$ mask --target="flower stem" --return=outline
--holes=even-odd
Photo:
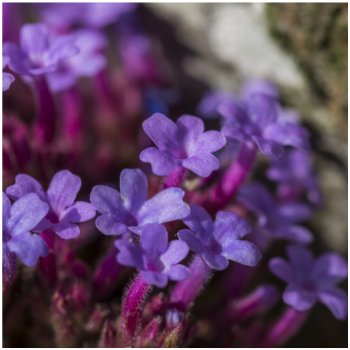
[[[211,276],[211,270],[208,266],[198,254],[193,260],[189,267],[190,271],[190,276],[186,279],[182,281],[178,282],[172,291],[170,297],[170,301],[179,309],[184,311],[189,308],[192,303],[195,299],[200,293],[204,286],[209,280]]]
[[[187,172],[186,169],[182,168],[183,167],[178,167],[171,173],[167,176],[164,182],[164,188],[175,187],[182,187],[182,184],[185,178]]]

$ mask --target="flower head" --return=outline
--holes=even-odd
[[[244,265],[255,266],[261,258],[261,253],[253,243],[240,239],[252,230],[250,225],[244,220],[234,213],[223,211],[218,212],[214,223],[210,216],[202,207],[195,205],[191,205],[191,214],[183,221],[189,228],[178,231],[178,237],[189,245],[190,249],[201,256],[208,266],[217,270],[223,270],[227,268],[230,260],[237,262]]]
[[[149,224],[142,227],[140,231],[141,232],[140,245],[134,243],[124,239],[115,241],[115,244],[119,251],[117,259],[120,264],[137,268],[141,273],[142,278],[150,284],[160,287],[165,287],[169,280],[179,281],[187,278],[190,272],[186,266],[179,264],[187,255],[189,251],[187,244],[179,240],[175,240],[168,243],[168,235],[166,230],[163,225],[157,224]]]
[[[168,188],[158,193],[153,197],[147,200],[148,194],[147,176],[140,169],[125,169],[121,172],[120,179],[120,192],[108,186],[100,185],[94,187],[91,193],[90,198],[91,202],[102,215],[96,219],[96,227],[103,233],[107,235],[120,235],[126,233],[129,229],[138,233],[138,229],[146,224],[157,223],[159,224],[181,219],[189,215],[190,211],[189,207],[182,199],[184,195],[184,191],[179,188]]]
[[[243,203],[247,208],[255,212],[258,217],[258,222],[256,230],[261,236],[265,232],[270,238],[281,239],[285,239],[304,244],[310,243],[313,239],[311,232],[307,229],[299,225],[299,223],[308,219],[311,215],[311,209],[306,205],[295,201],[291,201],[283,203],[278,203],[265,186],[259,183],[254,183],[243,187],[240,191],[239,196],[239,201]]]
[[[309,309],[318,301],[322,302],[325,306],[329,308],[336,319],[345,319],[347,315],[347,293],[335,286],[347,277],[347,262],[339,255],[335,253],[325,253],[315,259],[309,250],[296,246],[291,246],[287,248],[288,261],[281,258],[274,258],[269,262],[270,269],[273,273],[287,283],[288,285],[283,295],[284,302],[289,305],[300,311]]]
[[[95,209],[90,203],[81,201],[74,202],[81,186],[81,179],[67,170],[63,170],[56,173],[52,179],[46,193],[41,185],[35,179],[30,176],[23,174],[16,176],[16,181],[14,185],[8,187],[6,191],[10,198],[17,199],[28,193],[36,193],[40,199],[48,204],[49,208],[48,214],[35,228],[36,231],[42,231],[48,229],[52,230],[59,236],[64,239],[70,239],[78,237],[81,232],[77,223],[85,222],[95,216]]]
[[[13,75],[9,73],[5,72],[3,72],[3,91],[7,91],[15,79]],[[3,70],[9,63],[9,57],[5,55],[3,55],[2,68]]]
[[[168,175],[176,169],[182,167],[192,171],[199,176],[206,177],[210,175],[214,170],[218,169],[220,165],[219,161],[212,153],[224,147],[226,141],[224,136],[219,131],[210,131],[204,132],[204,123],[200,118],[188,115],[181,116],[175,123],[164,115],[159,113],[155,113],[142,124],[145,131],[157,147],[151,147],[142,151],[140,155],[140,159],[151,164],[153,173],[161,176]]]
[[[8,197],[3,192],[3,264],[5,275],[10,268],[13,253],[27,266],[35,266],[40,256],[41,257],[48,255],[48,247],[41,237],[36,234],[32,233],[37,224],[45,217],[49,209],[48,205],[40,199],[38,195],[34,193],[30,193],[25,195],[19,199],[12,205]]]
[[[4,53],[10,58],[9,67],[15,72],[24,76],[36,76],[53,72],[57,69],[58,65],[61,61],[76,55],[79,51],[78,47],[75,44],[75,40],[74,36],[68,35],[62,36],[55,38],[51,36],[46,26],[42,24],[25,24],[20,31],[20,46],[13,43],[4,43]]]

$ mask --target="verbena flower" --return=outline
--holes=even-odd
[[[287,283],[288,285],[283,295],[283,299],[285,303],[292,306],[296,309],[301,311],[309,309],[318,301],[319,301],[329,308],[336,319],[345,319],[347,315],[347,294],[341,289],[335,286],[347,277],[347,262],[339,255],[335,253],[328,253],[322,254],[316,260],[309,250],[301,247],[291,246],[286,249],[289,261],[278,257],[271,260],[269,264],[271,271],[277,276]]]
[[[308,148],[308,140],[309,134],[303,127],[287,118],[286,118],[279,105],[272,89],[255,85],[247,88],[243,93],[243,98],[239,99],[226,100],[219,105],[218,109],[219,113],[224,119],[224,124],[222,131],[227,138],[231,138],[241,143],[247,142],[251,142],[256,144],[262,153],[268,156],[278,156],[282,154],[283,150],[283,146],[291,146],[302,149]]]
[[[45,217],[48,212],[49,208],[47,204],[41,200],[37,194],[33,193],[26,194],[11,205],[9,198],[3,192],[3,265],[5,272],[10,269],[11,261],[11,253],[15,254],[26,266],[35,266],[39,258],[48,255],[48,247],[41,237],[31,232],[41,220]]]
[[[60,62],[77,54],[79,50],[75,43],[75,39],[73,36],[69,35],[60,36],[55,38],[51,36],[46,26],[42,24],[27,24],[22,26],[20,33],[20,46],[14,43],[4,43],[3,52],[10,58],[9,67],[15,72],[24,76],[36,76],[52,72],[56,70]]]
[[[41,231],[48,229],[52,230],[63,239],[70,239],[78,237],[81,232],[77,223],[84,222],[94,217],[96,213],[94,207],[90,203],[82,201],[75,201],[78,192],[81,186],[81,179],[67,170],[63,170],[56,173],[52,179],[46,193],[41,185],[35,179],[28,175],[22,174],[16,176],[15,184],[7,188],[6,192],[10,198],[17,199],[28,193],[36,193],[42,201],[46,202],[49,206],[49,210],[48,214],[39,224],[34,230]]]
[[[197,107],[198,113],[200,115],[205,117],[206,118],[216,118],[220,116],[218,112],[218,107],[225,101],[230,101],[234,99],[234,95],[231,93],[224,91],[212,91],[204,95]]]
[[[239,193],[239,201],[243,203],[247,208],[253,211],[257,214],[258,220],[256,230],[258,234],[263,235],[263,232],[272,238],[279,239],[285,239],[304,244],[310,243],[313,239],[311,232],[308,229],[298,224],[310,218],[312,211],[307,205],[294,201],[279,203],[274,199],[272,195],[265,186],[259,183],[254,183],[242,187]]]
[[[90,30],[87,29],[74,32],[73,34],[75,38],[75,43],[79,50],[79,54],[76,55],[60,62],[56,71],[48,75],[48,80],[51,90],[56,92],[67,89],[73,86],[80,77],[93,77],[105,67],[106,63],[106,58],[101,52],[107,44],[105,36],[100,32],[96,30]]]
[[[143,279],[150,284],[160,287],[164,287],[168,284],[168,279],[178,281],[188,278],[189,270],[186,266],[179,264],[187,255],[189,251],[187,244],[179,240],[175,240],[168,243],[168,235],[166,230],[163,225],[157,224],[149,224],[142,227],[140,231],[141,236],[139,246],[127,240],[118,240],[114,243],[119,250],[117,257],[118,262],[123,265],[134,267],[140,271]]]
[[[256,245],[248,241],[240,239],[252,230],[250,226],[244,219],[231,212],[221,211],[217,213],[215,223],[211,218],[207,212],[201,207],[196,205],[191,205],[191,214],[183,221],[189,229],[183,229],[178,232],[178,237],[189,245],[190,249],[201,256],[209,267],[218,270],[223,270],[227,268],[230,260],[237,262],[244,265],[255,266],[261,258],[261,254]]]
[[[3,86],[3,91],[7,91],[15,79],[13,75],[7,72],[3,72],[3,82],[2,80]],[[4,69],[9,63],[9,57],[5,55],[3,55],[2,59],[2,69]]]
[[[189,215],[190,209],[188,205],[182,200],[184,196],[184,191],[179,188],[168,188],[158,193],[153,197],[147,200],[148,194],[148,185],[146,176],[140,169],[125,169],[121,172],[120,179],[120,192],[108,186],[100,185],[94,187],[91,193],[90,198],[91,202],[101,215],[96,220],[96,227],[103,233],[107,235],[119,235],[128,232],[129,229],[134,232],[138,232],[138,228],[146,224],[155,223],[159,224],[181,219]]]
[[[168,175],[176,169],[182,167],[191,170],[196,174],[203,177],[209,176],[212,172],[220,167],[220,162],[212,153],[224,147],[226,141],[224,136],[219,131],[210,131],[204,132],[204,124],[201,119],[190,115],[185,115],[179,118],[175,123],[164,115],[159,113],[155,113],[143,123],[143,127],[146,133],[151,139],[155,143],[156,147],[151,147],[142,151],[140,155],[141,160],[151,164],[153,173],[161,176]]]
[[[295,192],[306,193],[309,201],[315,204],[319,204],[321,200],[321,196],[319,186],[314,171],[310,152],[298,150],[291,150],[272,163],[267,172],[267,177],[278,182],[284,186]]]

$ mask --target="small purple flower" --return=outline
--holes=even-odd
[[[42,24],[25,24],[20,31],[20,46],[13,43],[4,43],[4,53],[10,58],[9,67],[15,72],[24,76],[36,76],[46,74],[55,71],[61,61],[76,55],[79,51],[78,47],[75,44],[75,38],[71,35],[62,36],[55,38],[51,36],[46,26]]]
[[[106,57],[100,52],[106,47],[106,38],[102,33],[96,30],[80,30],[73,33],[74,37],[76,38],[75,43],[79,50],[79,54],[76,55],[60,62],[56,71],[48,75],[48,80],[51,90],[55,92],[65,90],[73,86],[80,77],[93,77],[105,67],[106,63]]]
[[[309,134],[303,127],[287,118],[285,116],[277,102],[276,96],[271,88],[257,86],[253,86],[243,91],[243,99],[224,100],[218,108],[219,112],[224,117],[224,124],[222,131],[226,137],[231,138],[241,143],[252,142],[256,144],[262,153],[268,156],[280,156],[283,151],[283,146],[290,146],[302,149],[308,148],[308,142]]]
[[[16,201],[12,206],[8,197],[3,192],[3,266],[5,274],[11,270],[12,260],[12,254],[14,254],[27,266],[35,266],[40,256],[41,257],[48,255],[48,247],[41,237],[31,232],[36,226],[46,215],[49,209],[48,205],[40,199],[38,195],[33,193],[27,194]]]
[[[16,181],[14,185],[8,187],[6,191],[10,198],[16,199],[20,198],[28,193],[36,193],[40,199],[48,204],[50,209],[47,216],[35,227],[35,231],[39,232],[48,229],[52,230],[59,236],[64,239],[70,239],[78,237],[80,233],[78,223],[87,221],[94,217],[96,213],[94,207],[90,203],[81,201],[74,202],[81,186],[81,179],[67,170],[63,170],[56,173],[52,179],[46,193],[41,185],[35,179],[28,175],[22,174],[16,176]]]
[[[9,73],[5,72],[3,72],[3,86],[2,90],[4,91],[8,90],[15,79],[13,75]],[[2,59],[2,69],[4,69],[9,63],[9,57],[5,55],[3,55]]]
[[[309,230],[299,225],[300,222],[308,219],[312,213],[310,208],[306,205],[293,201],[280,203],[276,202],[272,195],[265,186],[259,183],[254,183],[243,187],[240,191],[239,196],[239,201],[245,205],[249,209],[255,212],[258,217],[258,221],[256,231],[261,236],[267,234],[269,238],[281,239],[285,239],[303,244],[308,244],[313,240],[313,236]]]
[[[153,173],[161,176],[168,175],[178,168],[182,167],[190,170],[202,177],[208,177],[212,172],[220,167],[220,162],[212,153],[222,148],[226,143],[225,137],[218,131],[210,131],[204,132],[204,122],[199,118],[188,115],[184,115],[178,119],[175,123],[164,115],[159,113],[155,113],[142,124],[145,131],[157,147],[151,147],[142,151],[140,155],[140,160],[151,164]]]
[[[201,256],[208,266],[217,270],[223,270],[227,268],[230,260],[249,266],[255,266],[261,258],[261,254],[256,245],[248,241],[239,240],[252,230],[250,225],[244,220],[234,213],[223,211],[219,211],[214,222],[206,211],[202,207],[195,205],[191,205],[191,215],[184,220],[189,229],[183,229],[178,232],[178,236],[180,240],[184,241],[189,245],[190,249]]]
[[[206,118],[215,118],[219,117],[218,110],[219,105],[226,101],[230,101],[234,99],[234,95],[231,93],[224,91],[212,91],[208,93],[204,95],[204,96],[201,100],[197,108],[198,112],[198,114],[205,117]]]
[[[267,172],[267,177],[272,180],[276,181],[281,185],[283,185],[284,189],[296,192],[301,194],[306,193],[308,198],[311,203],[318,204],[321,202],[321,196],[319,186],[314,171],[310,152],[298,150],[291,150],[273,162]]]
[[[91,193],[90,198],[91,202],[102,215],[96,219],[96,227],[103,233],[107,235],[120,235],[128,232],[129,229],[138,234],[140,227],[147,224],[156,223],[160,224],[184,218],[190,214],[190,207],[182,200],[184,196],[184,191],[179,188],[168,188],[158,193],[152,198],[147,200],[148,194],[147,176],[140,169],[125,169],[121,172],[120,179],[120,192],[108,186],[99,185],[94,187]]]
[[[166,230],[163,225],[157,224],[149,224],[142,227],[141,232],[140,244],[139,246],[134,243],[124,239],[115,241],[115,244],[119,251],[117,259],[120,264],[137,268],[140,272],[143,279],[150,284],[154,285],[161,288],[167,286],[168,279],[178,281],[186,279],[189,275],[189,271],[186,266],[179,264],[187,255],[189,251],[187,244],[179,240],[175,240],[168,243],[168,235]]]
[[[300,311],[309,309],[315,304],[317,300],[321,302],[330,309],[335,318],[343,320],[347,315],[347,293],[335,286],[347,277],[347,262],[339,255],[335,253],[325,253],[315,259],[309,250],[296,246],[288,246],[287,251],[289,261],[278,257],[271,260],[269,264],[271,271],[277,276],[288,284],[283,296],[284,302],[289,305]]]

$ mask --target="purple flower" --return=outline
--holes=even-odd
[[[312,213],[308,206],[294,201],[279,203],[275,201],[271,194],[264,185],[257,183],[243,186],[240,191],[239,196],[239,201],[243,203],[247,208],[255,212],[258,217],[258,221],[256,230],[261,237],[265,232],[270,238],[281,239],[285,239],[304,244],[310,243],[313,239],[311,231],[297,224],[308,219]]]
[[[46,203],[39,199],[38,195],[34,193],[26,194],[15,202],[12,206],[8,197],[3,192],[3,266],[6,273],[10,268],[13,253],[27,266],[35,266],[40,256],[41,257],[48,255],[48,247],[41,237],[31,232],[35,227],[46,215],[49,209]]]
[[[278,156],[282,154],[283,150],[283,146],[291,146],[302,149],[308,148],[308,140],[309,134],[303,127],[285,117],[284,113],[280,109],[276,97],[271,89],[254,86],[243,92],[244,99],[238,99],[226,100],[220,104],[218,108],[219,112],[224,118],[224,124],[222,131],[226,137],[231,138],[241,143],[246,142],[252,142],[256,144],[262,153],[268,156]]]
[[[218,110],[219,105],[223,103],[225,101],[229,101],[234,100],[234,95],[231,93],[224,91],[212,91],[204,95],[197,108],[198,112],[198,114],[205,117],[206,118],[214,118],[219,117]]]
[[[3,91],[4,91],[8,90],[11,84],[12,84],[15,79],[13,75],[9,73],[5,72],[3,72]],[[9,57],[5,55],[3,55],[2,68],[3,70],[9,63]]]
[[[279,92],[277,88],[272,82],[262,79],[252,79],[248,81],[243,85],[243,86],[240,93],[240,97],[244,100],[248,100],[256,95],[263,95],[267,96],[271,98],[278,99],[279,97]]]
[[[73,33],[76,39],[75,43],[79,50],[79,54],[69,58],[60,62],[56,71],[48,75],[48,80],[51,90],[55,92],[65,90],[73,86],[80,77],[93,77],[105,67],[106,63],[106,59],[100,51],[106,47],[106,38],[102,33],[96,30],[80,30]]]
[[[202,177],[208,177],[212,172],[220,167],[220,162],[212,153],[224,147],[226,141],[224,136],[219,131],[210,131],[204,132],[204,122],[199,118],[188,115],[184,115],[178,119],[175,123],[164,115],[159,113],[155,113],[142,124],[145,131],[157,147],[151,147],[142,151],[140,155],[140,159],[151,164],[153,173],[161,176],[168,175],[176,169],[182,167],[190,170]]]
[[[138,4],[132,3],[97,3],[64,3],[44,4],[42,14],[43,20],[51,26],[57,29],[66,29],[75,25],[80,25],[98,28],[105,26],[117,21],[122,14],[134,10]]]
[[[20,31],[20,46],[13,43],[4,43],[4,53],[10,58],[9,67],[15,72],[24,76],[36,76],[52,72],[56,70],[60,62],[75,55],[79,52],[78,48],[75,44],[75,38],[70,35],[62,36],[55,38],[51,36],[46,26],[42,24],[25,24]]]
[[[63,170],[56,173],[52,179],[46,193],[41,185],[35,179],[28,175],[22,174],[16,176],[16,181],[14,185],[8,187],[6,191],[10,198],[16,199],[20,198],[28,193],[36,193],[42,201],[46,202],[49,206],[49,210],[48,214],[35,228],[36,231],[42,231],[48,229],[52,230],[63,239],[70,239],[78,237],[81,232],[77,223],[84,222],[94,217],[96,213],[94,208],[90,203],[81,201],[74,202],[81,186],[81,179],[67,170]]]
[[[99,185],[94,187],[91,193],[90,198],[91,202],[102,215],[96,219],[96,227],[103,233],[107,235],[120,235],[126,233],[129,229],[138,234],[140,227],[147,224],[156,223],[160,224],[184,218],[190,214],[190,207],[181,199],[184,197],[184,191],[179,188],[168,188],[158,193],[152,198],[147,200],[148,192],[147,178],[141,170],[137,169],[125,169],[121,172],[120,179],[120,192],[108,186]]]
[[[214,222],[206,211],[202,207],[195,205],[191,205],[191,214],[183,221],[189,228],[178,231],[178,237],[189,245],[190,249],[201,256],[208,266],[217,270],[223,270],[227,268],[230,260],[237,262],[244,265],[255,266],[261,258],[261,254],[256,245],[248,241],[239,240],[252,230],[250,225],[244,220],[234,213],[223,211],[219,211]]]
[[[271,165],[267,172],[267,177],[280,183],[285,189],[302,194],[307,192],[307,196],[310,201],[315,204],[319,204],[321,200],[319,185],[315,176],[310,152],[298,150],[291,150],[286,153],[280,158],[275,160]]]
[[[185,279],[189,276],[189,270],[186,266],[179,264],[187,255],[189,251],[187,244],[179,240],[175,240],[168,243],[168,235],[166,230],[163,225],[157,224],[149,224],[142,227],[141,232],[140,244],[139,246],[132,242],[125,240],[118,240],[114,243],[119,250],[117,259],[120,264],[137,268],[141,273],[142,278],[147,282],[158,287],[164,287],[168,284],[168,279],[178,281]]]
[[[345,319],[347,315],[347,293],[335,286],[347,277],[347,262],[339,255],[335,253],[327,253],[323,254],[316,259],[313,256],[310,251],[304,248],[295,246],[291,246],[287,248],[288,261],[278,257],[271,260],[269,264],[271,271],[277,276],[287,283],[288,285],[283,295],[284,302],[289,305],[300,311],[309,309],[318,301],[322,302],[325,306],[329,308],[336,319]]]

